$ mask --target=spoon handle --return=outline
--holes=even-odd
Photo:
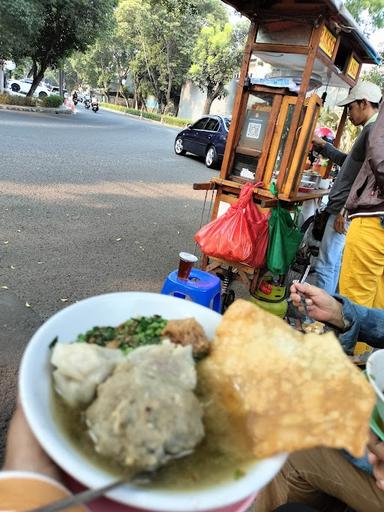
[[[25,512],[54,512],[58,511],[81,504],[88,502],[98,497],[103,496],[107,492],[125,483],[125,480],[118,480],[100,488],[94,489],[89,489],[74,495],[68,497],[36,508],[30,509]]]

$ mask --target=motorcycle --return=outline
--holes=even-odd
[[[89,109],[91,105],[91,103],[89,99],[85,99],[84,102],[84,107],[87,109]]]
[[[92,103],[92,111],[96,113],[99,109],[99,107],[98,103]]]

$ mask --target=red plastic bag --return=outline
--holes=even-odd
[[[251,184],[245,184],[242,189],[238,201],[235,203],[222,215],[201,228],[195,235],[195,239],[204,254],[214,257],[246,264],[252,267],[258,267],[263,266],[265,259],[266,251],[268,243],[268,222],[267,217],[260,212],[257,206],[253,201],[253,192],[255,185]]]

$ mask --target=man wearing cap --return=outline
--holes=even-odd
[[[329,215],[325,228],[315,266],[316,282],[317,286],[324,289],[330,294],[334,294],[338,284],[342,255],[345,242],[346,225],[345,216],[343,209],[352,186],[360,170],[365,159],[368,135],[373,123],[376,119],[382,90],[375,84],[367,81],[360,81],[350,91],[349,95],[337,105],[347,106],[349,118],[353,125],[364,127],[355,141],[349,154],[345,154],[337,149],[331,144],[318,137],[314,137],[313,142],[318,147],[321,154],[341,166],[339,173],[330,192],[326,211]]]
[[[351,222],[346,239],[346,243],[342,261],[340,280],[340,292],[358,304],[364,306],[383,309],[384,305],[384,103],[383,101],[375,124],[370,133],[365,161],[352,187],[346,203],[346,208]]]

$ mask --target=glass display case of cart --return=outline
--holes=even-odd
[[[306,199],[301,193],[310,192],[320,197],[323,192],[318,187],[320,180],[308,180],[308,176],[316,175],[316,169],[308,169],[308,155],[311,148],[313,133],[317,125],[321,108],[328,105],[333,107],[339,100],[347,95],[349,88],[355,85],[363,60],[367,61],[366,48],[362,48],[355,42],[351,45],[351,35],[341,31],[333,20],[328,24],[323,17],[308,16],[300,18],[293,13],[283,16],[271,15],[271,8],[268,15],[258,16],[251,29],[242,69],[243,87],[237,98],[232,118],[232,123],[221,172],[220,179],[243,183],[247,181],[262,183],[259,194],[267,196],[272,181],[276,182],[280,197],[287,200]],[[338,143],[346,120],[346,113],[344,110],[334,142]],[[276,11],[286,3],[292,8],[292,2],[277,2]],[[321,177],[327,179],[327,173],[322,168]],[[318,10],[325,7],[316,3]]]

